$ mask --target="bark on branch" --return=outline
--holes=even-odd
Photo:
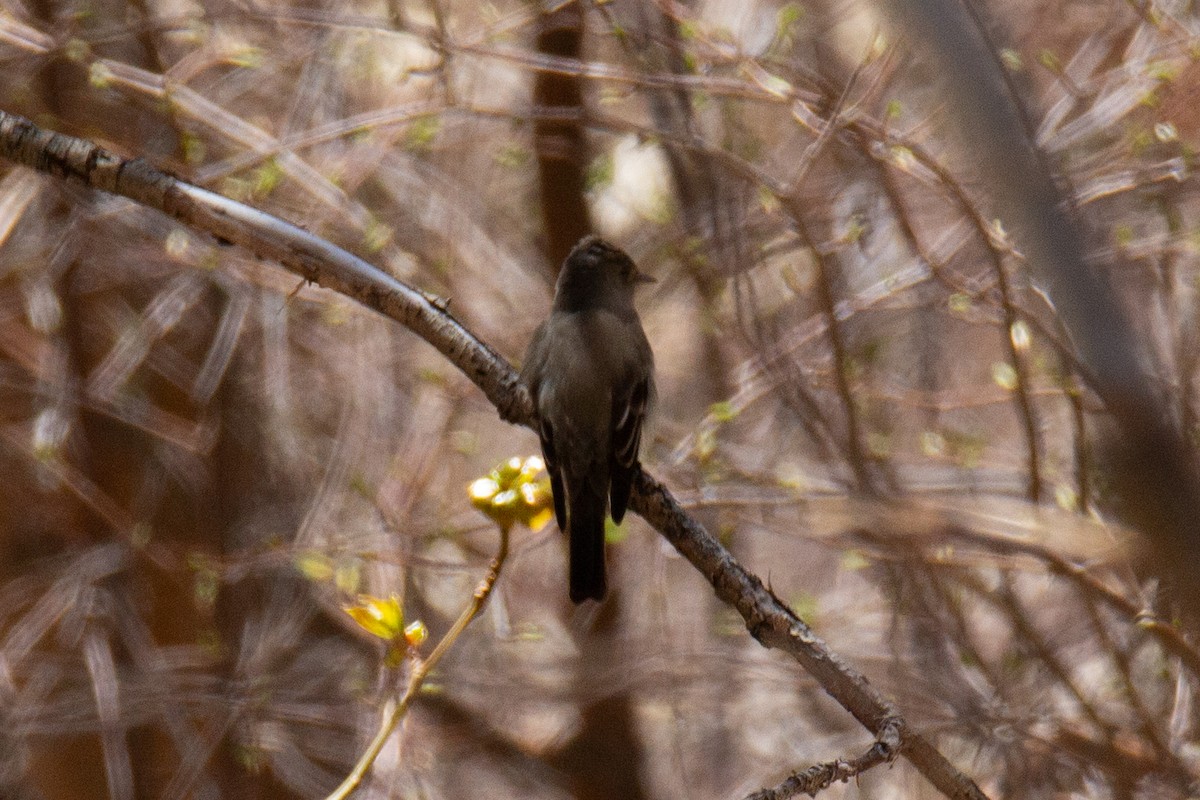
[[[748,796],[745,800],[786,800],[804,793],[814,798],[821,791],[837,782],[846,782],[875,766],[892,761],[896,758],[900,743],[895,724],[887,726],[873,745],[861,755],[850,759],[841,759],[812,766],[802,772],[795,772],[776,787],[758,791]]]

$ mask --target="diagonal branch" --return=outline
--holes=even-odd
[[[481,388],[506,421],[527,425],[533,416],[530,401],[510,363],[453,318],[439,298],[409,286],[350,253],[286,221],[175,178],[140,159],[123,159],[86,140],[44,131],[26,119],[0,110],[0,156],[31,168],[134,200],[216,237],[220,242],[241,245],[261,258],[277,262],[307,280],[343,294],[403,324],[435,347]]]
[[[444,301],[399,281],[357,257],[292,224],[170,176],[139,159],[125,160],[87,141],[42,130],[24,118],[0,111],[0,158],[128,198],[279,264],[312,282],[352,298],[402,324],[430,343],[482,390],[507,422],[529,426],[534,416],[529,397],[510,364],[449,314]],[[904,755],[945,797],[966,800],[986,797],[971,779],[955,769],[938,750],[912,729],[863,675],[848,665],[756,577],[747,571],[703,526],[689,516],[662,484],[643,471],[635,482],[631,507],[654,527],[710,581],[720,599],[739,611],[753,637],[765,646],[789,653],[832,696],[880,741],[899,741],[891,756]]]
[[[986,797],[970,778],[957,771],[930,743],[913,730],[865,676],[846,663],[754,575],[748,572],[704,527],[687,514],[667,489],[644,471],[635,482],[631,508],[651,524],[706,577],[721,600],[736,609],[743,618],[751,635],[764,646],[790,654],[822,687],[880,741],[899,740],[899,752],[948,798],[965,799]]]

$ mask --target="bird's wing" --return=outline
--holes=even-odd
[[[611,515],[615,523],[620,523],[627,507],[632,482],[638,468],[638,458],[642,428],[651,392],[649,378],[643,378],[629,385],[628,391],[618,391],[613,395],[611,456],[610,463],[610,482]]]
[[[538,432],[544,461],[550,480],[556,520],[561,530],[565,532],[567,527],[566,498],[552,423],[544,417],[538,419]],[[540,407],[539,397],[551,336],[547,323],[543,322],[536,330],[528,347],[521,373],[521,379],[528,389],[535,409]]]
[[[550,423],[544,419],[539,421],[539,435],[543,457],[550,480],[556,520],[563,533],[567,530],[566,496],[563,485],[562,474],[559,468],[558,457],[555,450],[553,429]]]

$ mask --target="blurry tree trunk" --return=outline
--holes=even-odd
[[[745,187],[741,181],[733,180],[716,158],[670,146],[665,151],[686,236],[678,255],[701,301],[693,327],[701,338],[701,356],[696,363],[705,367],[692,373],[694,399],[707,405],[727,397],[731,390],[726,380],[733,370],[721,342],[729,332],[718,327],[719,306],[728,282],[753,260],[742,232]],[[613,2],[614,12],[629,24],[630,54],[649,74],[690,75],[676,22],[666,17],[659,6],[635,1]],[[672,133],[686,141],[699,141],[700,133],[692,106],[692,93],[681,88],[657,88],[646,92],[655,129]]]
[[[93,350],[104,322],[95,318],[93,298],[77,292],[73,281],[89,235],[98,235],[85,220],[87,203],[57,203],[47,224],[63,233],[62,248],[52,255],[59,264],[52,290],[62,307],[63,327],[47,346],[57,353],[57,379],[75,387],[74,408],[62,409],[72,430],[60,457],[120,509],[134,510],[139,504],[159,502],[163,476],[151,477],[145,470],[156,461],[148,437],[132,435],[128,424],[89,409],[82,399],[89,371],[104,354]],[[131,789],[139,796],[157,796],[164,787],[159,783],[180,757],[158,725],[129,729],[122,718],[104,723],[113,729],[74,737],[70,746],[90,755],[67,755],[59,742],[32,743],[35,782],[50,796],[62,798],[120,797]],[[110,130],[128,131],[130,149],[152,157],[175,152],[178,138],[157,113],[146,114],[136,104],[105,102],[106,95],[90,90],[86,67],[60,54],[45,61],[38,77],[46,111],[65,128],[92,129],[96,120],[105,119]],[[117,609],[149,592],[155,643],[192,642],[203,627],[188,585],[151,567],[116,574],[96,586],[114,596]],[[190,513],[187,504],[164,502],[165,513],[153,514],[153,535],[167,533],[202,550],[213,551],[220,545],[209,516]],[[93,545],[135,532],[114,530],[61,485],[53,491],[63,496],[55,505],[75,521],[55,527],[57,531],[84,531]],[[109,46],[123,48],[111,54],[154,69],[162,69],[147,29],[146,35]],[[118,670],[128,652],[114,617],[97,621],[91,632],[111,652]],[[69,7],[42,0],[31,7],[48,29],[65,30],[74,24]],[[49,531],[4,529],[19,537],[28,533],[38,538],[37,550],[55,549],[57,537]],[[146,401],[187,415],[169,394],[150,391]],[[94,13],[120,19],[126,10],[124,3],[108,3],[109,8],[93,8]],[[24,560],[4,561],[15,569],[19,575]]]
[[[590,217],[585,197],[585,171],[588,157],[582,122],[578,120],[566,121],[540,119],[535,124],[535,148],[537,160],[541,207],[548,262],[555,272],[578,240],[591,231]],[[553,12],[541,15],[536,46],[537,52],[544,56],[579,60],[583,29],[583,6],[569,2]],[[554,108],[583,114],[582,80],[576,75],[558,74],[543,70],[537,73],[534,88],[534,103],[539,108]]]
[[[566,749],[559,754],[555,763],[568,774],[568,781],[577,800],[598,800],[615,797],[637,800],[642,797],[636,766],[640,759],[627,691],[605,696],[583,708],[583,725]],[[547,254],[551,268],[556,271],[577,241],[592,230],[585,190],[585,172],[588,156],[582,122],[542,120],[537,121],[535,129],[541,207],[545,230]],[[584,21],[582,4],[571,3],[541,17],[536,49],[540,55],[580,60]],[[584,102],[580,77],[539,71],[535,80],[534,99],[538,108],[553,107],[576,113],[582,121]],[[616,607],[622,600],[619,591],[612,591],[596,627],[609,629],[607,634],[597,630],[587,631],[579,645],[595,648],[596,642],[619,638],[611,630],[617,618]],[[596,652],[596,658],[581,658],[579,669],[580,697],[587,697],[597,675],[589,666],[610,664],[604,653]]]

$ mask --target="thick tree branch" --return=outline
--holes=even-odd
[[[766,647],[780,650],[794,657],[818,683],[880,741],[889,741],[893,735],[899,739],[899,751],[947,797],[965,799],[986,797],[971,779],[957,771],[933,746],[911,728],[867,678],[846,663],[754,575],[748,572],[707,530],[687,514],[665,487],[644,471],[635,482],[631,508],[651,524],[709,580],[719,598],[739,612],[752,636]]]
[[[135,200],[216,237],[222,242],[240,245],[262,258],[275,261],[309,281],[345,295],[405,325],[435,347],[480,387],[506,421],[527,425],[532,417],[530,402],[510,364],[452,317],[441,299],[410,287],[343,249],[288,222],[173,177],[139,159],[125,160],[88,141],[41,130],[29,120],[0,111],[0,157],[56,176],[77,180],[88,186]]]
[[[361,259],[290,223],[177,179],[138,159],[125,160],[87,141],[41,130],[29,120],[0,111],[0,156],[26,166],[134,200],[288,268],[305,279],[346,295],[404,325],[434,346],[479,387],[508,422],[530,426],[533,416],[529,397],[511,364],[449,315],[444,302],[395,279]],[[705,528],[689,516],[663,485],[643,471],[635,483],[631,507],[659,531],[710,581],[720,599],[739,610],[752,636],[766,646],[786,652],[881,742],[899,742],[887,755],[903,755],[947,797],[963,800],[986,797],[972,780],[955,769],[934,747],[914,731],[864,676],[842,661],[812,630],[742,566]]]

